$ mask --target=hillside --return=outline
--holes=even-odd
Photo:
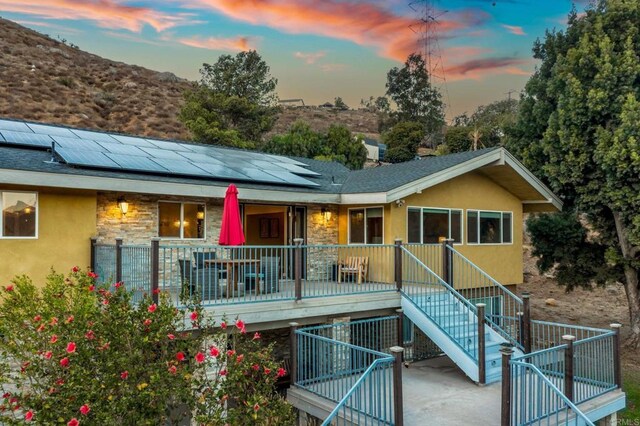
[[[0,116],[165,138],[189,139],[189,132],[176,118],[183,101],[182,93],[192,84],[168,72],[159,72],[106,59],[73,47],[0,17]],[[353,132],[377,133],[377,120],[375,115],[364,111],[341,111],[309,107],[297,108],[284,108],[274,129],[271,134],[285,131],[297,119],[305,119],[318,131],[326,130],[331,123],[341,123],[347,125]]]

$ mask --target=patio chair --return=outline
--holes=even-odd
[[[226,278],[227,271],[223,268],[218,265],[207,266],[204,261],[216,259],[216,251],[205,251],[207,252],[200,251],[196,251],[193,253],[195,264],[194,268],[199,269],[203,269],[209,267],[217,270],[220,278]]]
[[[183,294],[192,297],[197,294],[203,301],[219,299],[220,294],[218,274],[217,269],[212,267],[196,268],[193,265],[191,260],[187,259],[178,259],[181,273],[182,290]]]
[[[256,284],[256,280],[259,280],[260,284],[261,292],[267,294],[279,291],[280,259],[279,257],[261,257],[260,264],[260,273],[256,272],[255,264],[250,265],[245,273],[245,289],[250,290],[254,289]]]
[[[349,276],[356,279],[358,284],[360,284],[364,281],[366,281],[368,270],[368,257],[364,256],[350,256],[338,264],[338,282],[342,284],[343,276]]]

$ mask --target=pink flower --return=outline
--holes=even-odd
[[[154,304],[149,305],[147,309],[148,311],[148,312],[152,313],[156,311],[157,307],[157,306],[154,302]]]
[[[252,368],[254,371],[258,371],[260,370],[260,366],[258,364],[254,364],[253,366],[252,364]]]
[[[98,278],[98,276],[95,272],[91,271],[89,272],[88,272],[87,276],[91,278],[96,279]]]
[[[38,332],[42,332],[45,328],[45,324],[40,324],[40,326],[35,330]]]
[[[53,353],[50,351],[46,351],[44,354],[44,358],[47,359],[47,360],[52,358]]]
[[[222,321],[220,325],[221,329],[223,329],[223,330],[227,328],[227,326],[226,322]]]
[[[128,371],[124,371],[120,374],[120,378],[123,380],[126,380],[127,379],[129,374]]]
[[[53,326],[57,325],[58,323],[58,319],[57,317],[53,317],[50,321],[50,325]]]
[[[76,344],[73,342],[69,342],[66,348],[67,353],[74,353],[76,350]]]
[[[261,334],[260,336],[259,332],[255,332],[255,333],[252,340],[257,340],[261,338]]]
[[[89,340],[91,340],[95,339],[95,332],[94,334],[93,330],[90,330],[85,333],[85,338]]]
[[[148,327],[152,322],[152,320],[150,319],[145,319],[145,322],[144,320],[143,324]]]
[[[170,334],[167,335],[168,339],[170,340],[174,340],[175,338],[175,336],[174,335],[170,333]]]
[[[227,371],[226,369],[222,369],[219,373],[220,376],[225,376],[227,375]]]
[[[89,286],[88,289],[89,292],[93,292],[95,289],[95,284],[94,286],[93,284]]]
[[[56,343],[58,339],[57,335],[53,334],[55,335],[52,335],[50,339],[50,343],[54,344],[55,343]]]
[[[32,410],[29,410],[25,415],[25,417],[24,418],[26,422],[29,422],[33,420],[34,414]]]
[[[90,407],[86,404],[85,404],[81,406],[79,410],[82,413],[80,414],[86,415],[91,411]]]
[[[214,346],[211,346],[209,351],[211,356],[215,358],[216,358],[219,356],[220,352],[218,348]]]
[[[173,365],[168,368],[169,373],[173,375],[176,374],[177,370],[176,366],[174,365]]]
[[[123,283],[121,282],[116,282],[114,285],[115,288],[118,289],[122,287]]]
[[[74,321],[74,317],[75,316],[71,315],[66,319],[66,323],[69,324],[73,322]]]
[[[203,363],[205,360],[205,355],[203,353],[199,352],[198,352],[195,357],[195,360],[199,363]]]
[[[244,357],[244,356],[245,355],[241,354],[237,356],[236,361],[237,363],[241,363],[243,361]]]
[[[78,266],[74,266],[72,269],[72,272],[76,273],[79,272],[80,268]]]
[[[241,320],[237,320],[235,324],[238,329],[241,330],[245,328],[245,323]]]
[[[106,306],[107,305],[109,305],[109,300],[106,298],[102,300],[102,304]]]
[[[257,412],[260,408],[259,404],[257,402],[253,407],[254,411],[256,411]]]
[[[66,357],[60,360],[60,365],[65,368],[69,366],[69,358]]]
[[[11,283],[10,285],[8,285],[5,289],[6,292],[10,292],[14,291],[14,287]]]
[[[183,361],[185,360],[185,356],[183,352],[178,352],[176,355],[176,359],[179,361]]]
[[[198,313],[197,311],[193,311],[192,313],[191,311],[190,317],[191,321],[197,321],[198,317]]]
[[[160,289],[158,288],[155,289],[151,292],[155,295],[159,294],[160,293]]]
[[[61,386],[66,382],[61,378],[60,378],[56,380],[56,384],[59,386]]]
[[[283,368],[279,368],[277,371],[277,375],[278,377],[282,377],[286,375],[286,370]]]
[[[72,418],[67,424],[67,426],[79,426],[79,422],[76,418]]]
[[[227,352],[227,356],[232,357],[230,356],[234,356],[236,352],[234,351],[236,350],[228,350]]]
[[[42,318],[40,315],[36,315],[33,319],[33,322],[40,322]]]
[[[271,371],[272,370],[266,367],[264,367],[264,373],[268,375]]]

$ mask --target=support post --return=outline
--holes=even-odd
[[[396,310],[397,316],[397,341],[396,343],[398,347],[404,347],[403,331],[404,317],[403,309],[398,309]]]
[[[95,272],[96,268],[96,251],[97,237],[91,237],[90,240],[90,270],[94,272]]]
[[[295,300],[299,302],[302,298],[302,245],[304,240],[301,238],[295,238],[294,241],[295,246],[294,253],[294,266],[295,288]]]
[[[442,242],[442,259],[443,263],[442,268],[443,280],[449,285],[453,286],[453,273],[452,263],[453,259],[452,252],[451,248],[453,247],[453,239],[444,239]]]
[[[520,345],[524,348],[524,314],[524,313],[520,311],[516,313],[518,328],[518,341]]]
[[[477,310],[477,329],[478,337],[477,335],[478,343],[477,341],[478,355],[478,372],[479,370],[478,382],[481,384],[486,384],[486,370],[485,327],[485,312],[486,304],[482,303],[476,304]]]
[[[522,328],[523,332],[523,345],[525,353],[531,353],[531,321],[530,298],[530,293],[524,291],[522,295],[523,305],[523,318],[522,316],[523,324]]]
[[[396,285],[397,292],[402,290],[402,239],[395,239],[395,243],[394,266],[394,274]]]
[[[290,384],[294,385],[297,380],[297,372],[298,352],[298,348],[296,331],[299,325],[296,321],[289,323],[290,329],[290,370]]]
[[[154,303],[158,303],[159,279],[159,251],[160,238],[151,238],[150,268],[151,274],[151,288],[152,298]]]
[[[574,402],[574,346],[575,336],[569,335],[563,335],[562,338],[567,346],[565,350],[565,369],[564,392],[566,397],[572,402]]]
[[[393,379],[394,401],[394,409],[395,419],[394,426],[403,426],[403,406],[402,383],[402,358],[404,349],[401,347],[395,346],[390,348],[390,350],[395,359],[393,366]]]
[[[510,364],[510,360],[514,351],[511,344],[507,343],[502,343],[500,351],[502,355],[502,393],[501,416],[501,426],[511,426],[511,383]]]
[[[614,337],[613,347],[614,367],[614,377],[615,383],[619,389],[622,389],[621,361],[621,340],[620,331],[622,324],[618,323],[614,323],[609,325],[613,330],[615,332]]]
[[[122,249],[123,239],[121,238],[116,238],[116,243],[115,247],[116,253],[116,276],[115,278],[116,282],[122,282]]]

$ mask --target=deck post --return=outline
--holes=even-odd
[[[564,362],[565,366],[565,370],[564,374],[565,378],[564,383],[564,392],[566,397],[572,402],[574,402],[574,346],[575,336],[569,335],[563,335],[562,338],[567,346],[565,350],[565,358]]]
[[[403,309],[397,309],[396,311],[397,315],[397,319],[396,323],[397,327],[397,341],[396,343],[398,347],[404,347],[403,331],[404,317]]]
[[[522,292],[523,308],[523,318],[522,316],[523,323],[522,327],[523,333],[523,342],[522,342],[525,353],[531,353],[531,322],[530,299],[530,292]]]
[[[511,344],[507,343],[502,343],[500,351],[502,355],[502,393],[501,416],[501,426],[511,426],[511,385],[510,362],[511,357],[514,351]]]
[[[453,286],[453,255],[452,251],[453,243],[453,239],[444,239],[442,242],[442,279],[449,285]]]
[[[609,325],[614,331],[613,353],[614,361],[614,377],[615,383],[619,389],[622,389],[621,361],[621,341],[620,330],[623,324],[617,323],[613,323]]]
[[[95,236],[90,238],[90,270],[94,272],[95,272],[96,268],[96,252],[97,236],[96,238]]]
[[[304,241],[302,238],[295,238],[294,241],[295,246],[294,253],[294,266],[295,288],[295,300],[299,302],[302,298],[302,245]]]
[[[118,282],[122,282],[122,249],[123,239],[121,238],[117,238],[115,239],[116,243],[115,247],[116,255],[116,274],[115,281]]]
[[[294,385],[297,379],[297,370],[298,352],[298,348],[296,331],[299,325],[296,321],[289,323],[290,329],[290,370],[290,384]]]
[[[524,349],[524,312],[520,311],[516,312],[516,313],[518,328],[518,342]]]
[[[404,348],[397,346],[392,346],[390,350],[395,359],[393,366],[393,374],[394,408],[395,426],[403,426],[403,405],[402,382],[402,360]]]
[[[156,237],[151,239],[151,249],[150,258],[151,266],[150,264],[151,277],[150,281],[151,285],[151,292],[154,303],[158,303],[159,275],[159,248],[160,238]]]
[[[477,341],[478,355],[478,368],[479,373],[478,380],[479,384],[486,384],[486,355],[485,328],[485,310],[486,304],[482,303],[476,304],[477,310],[477,329],[478,337],[477,335],[478,343]]]
[[[402,290],[402,239],[397,238],[399,239],[395,239],[394,265],[394,274],[396,285],[397,292]]]

